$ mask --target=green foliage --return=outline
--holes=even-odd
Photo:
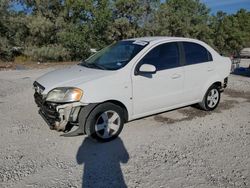
[[[213,33],[211,36],[214,40],[213,39],[213,43],[221,53],[224,53],[228,55],[234,54],[238,54],[243,47],[249,47],[250,45],[250,13],[243,9],[240,9],[236,14],[232,15],[226,15],[228,14],[222,12],[218,12],[216,16],[213,16],[211,24],[211,26],[213,29]]]
[[[70,57],[71,60],[78,60],[84,58],[85,58],[89,55],[90,51],[90,46],[88,46],[87,39],[86,31],[83,30],[85,29],[74,28],[74,26],[71,28],[62,32],[58,33],[59,42],[63,44],[64,48],[68,49],[68,50]]]
[[[119,1],[115,1],[112,5],[113,9],[113,17],[112,15],[113,20],[110,25],[109,25],[106,33],[109,40],[112,41],[116,41],[128,38],[136,37],[141,36],[148,35],[147,29],[152,28],[150,25],[150,21],[154,22],[153,14],[160,4],[160,0],[117,0]]]
[[[41,62],[48,61],[64,61],[68,59],[69,58],[69,54],[66,48],[65,48],[60,45],[46,45],[48,46],[37,47],[31,46],[33,47],[27,47],[24,52],[23,54],[27,57],[32,57],[33,59],[33,60]]]
[[[10,13],[6,10],[9,8],[9,1],[7,0],[0,0],[0,59],[5,60],[5,61],[10,59],[12,57],[12,53],[11,49],[12,47],[11,43],[12,41],[10,36],[8,24],[9,20]]]
[[[8,61],[14,59],[22,61],[26,59],[30,59],[34,61],[54,61],[77,60],[84,59],[90,55],[90,48],[94,48],[99,49],[115,41],[127,38],[145,36],[175,36],[196,38],[205,41],[217,49],[221,53],[228,54],[237,54],[244,47],[250,47],[250,12],[243,9],[234,14],[228,15],[220,11],[215,15],[211,15],[209,9],[202,3],[198,0],[168,0],[164,2],[160,0],[52,0],[0,0],[0,60]],[[13,7],[14,3],[18,3],[24,6],[24,11],[16,11]]]
[[[27,56],[25,55],[18,55],[20,56],[16,56],[14,59],[14,60],[15,63],[19,63],[28,62],[32,60]]]
[[[162,4],[156,14],[156,22],[157,24],[155,28],[157,28],[155,32],[161,35],[177,36],[184,37],[190,37],[199,39],[204,40],[208,42],[211,31],[208,26],[209,16],[209,9],[205,5],[201,3],[197,0],[169,0],[164,4]]]

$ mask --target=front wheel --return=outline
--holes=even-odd
[[[214,110],[218,105],[220,101],[220,90],[218,86],[214,85],[212,85],[207,91],[204,97],[202,102],[200,103],[199,104],[199,105],[203,110],[210,111]]]
[[[85,127],[85,131],[87,135],[96,140],[102,142],[106,142],[110,141],[114,139],[119,135],[123,128],[124,122],[123,109],[119,106],[116,105],[112,103],[104,103],[99,105],[92,111],[88,117]]]

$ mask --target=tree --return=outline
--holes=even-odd
[[[239,53],[241,49],[250,45],[250,35],[249,31],[250,27],[250,13],[243,9],[238,11],[235,15],[226,15],[228,14],[222,12],[218,12],[216,16],[213,16],[212,22],[211,25],[213,32],[211,36],[214,45],[220,53],[222,53],[226,55],[230,55],[234,54],[235,55],[239,54]]]
[[[10,32],[11,32],[8,26],[10,13],[8,11],[9,6],[10,2],[7,0],[0,0],[0,55],[1,59],[5,60],[5,61],[10,59],[12,55],[11,50],[12,52],[12,44],[11,46],[12,41]]]
[[[200,39],[209,42],[209,35],[211,34],[211,30],[208,26],[210,16],[209,15],[210,10],[204,4],[199,2],[199,0],[169,0],[161,5],[155,16],[157,30],[156,33],[160,35],[164,35],[184,37],[190,37]]]
[[[227,55],[232,54],[237,54],[244,47],[250,47],[250,12],[243,9],[234,14],[229,15],[220,11],[215,15],[211,16],[210,11],[206,6],[198,0],[168,0],[163,2],[162,0],[55,0],[0,0],[0,59],[5,61],[12,60],[17,56],[21,55],[35,61],[54,61],[75,60],[84,59],[90,55],[90,48],[95,48],[99,49],[113,42],[127,38],[146,36],[175,36],[196,38],[205,41],[222,53]],[[22,6],[23,10],[15,10],[17,4]]]
[[[112,2],[111,7],[112,5],[112,17],[113,21],[108,27],[108,29],[106,35],[107,35],[109,40],[112,41],[117,41],[122,39],[134,37],[136,35],[137,23],[138,14],[140,11],[139,0],[120,0]]]

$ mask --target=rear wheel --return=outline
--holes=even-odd
[[[85,131],[87,135],[96,140],[102,142],[106,142],[110,141],[114,139],[119,135],[122,130],[124,123],[123,109],[119,106],[116,105],[112,103],[106,103],[98,105],[93,111],[92,111],[88,117],[85,127]]]
[[[218,105],[220,101],[220,90],[218,86],[216,85],[212,85],[208,90],[205,95],[202,102],[200,103],[199,104],[199,105],[203,110],[210,111],[214,110]]]

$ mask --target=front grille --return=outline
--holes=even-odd
[[[39,108],[40,107],[42,106],[44,101],[43,98],[42,94],[41,94],[37,92],[35,92],[34,96],[35,102]]]
[[[60,121],[60,116],[56,109],[57,105],[58,104],[47,102],[43,98],[42,94],[35,92],[34,96],[35,102],[40,109],[39,108],[39,113],[46,121],[49,125],[50,126],[54,126],[56,121]]]
[[[56,121],[60,121],[59,114],[56,110],[56,105],[50,103],[46,103],[46,101],[41,107],[40,109],[43,111],[46,116],[52,120]]]

